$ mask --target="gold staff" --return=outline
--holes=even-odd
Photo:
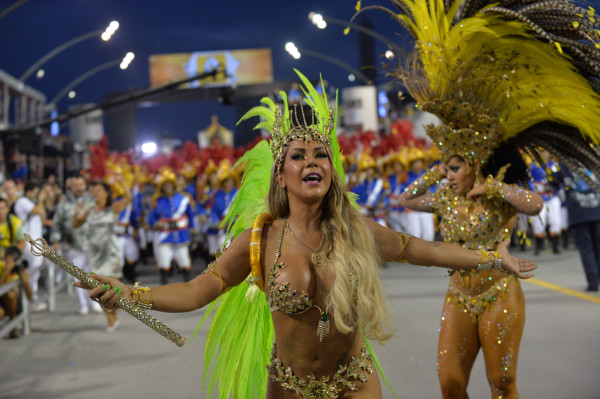
[[[26,241],[30,243],[31,247],[31,253],[36,256],[43,256],[73,276],[92,288],[103,285],[104,284],[75,265],[61,255],[51,249],[45,240],[41,238],[35,240],[27,234],[24,234]],[[176,344],[177,346],[182,347],[185,343],[186,339],[154,317],[148,314],[145,310],[134,303],[120,296],[116,303],[116,305],[146,325]]]

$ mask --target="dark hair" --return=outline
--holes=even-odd
[[[5,258],[10,256],[14,256],[17,260],[21,255],[22,254],[18,247],[14,245],[10,245],[12,246],[6,247],[5,252],[4,254]]]
[[[318,123],[317,117],[312,107],[306,104],[294,104],[289,107],[290,118],[289,116],[291,128],[303,127],[307,126],[311,126]]]
[[[92,184],[94,185],[92,186],[101,186],[107,194],[106,205],[106,207],[108,207],[112,206],[112,193],[111,189],[109,185],[103,182],[96,182]]]
[[[37,182],[29,180],[29,181],[26,182],[24,186],[24,193],[27,193],[37,188],[40,188],[40,186]]]
[[[7,199],[3,197],[0,197],[0,202],[1,202],[5,203],[8,208],[9,206],[9,204]]]
[[[510,164],[510,166],[507,170],[503,181],[508,184],[515,184],[519,183],[527,187],[527,183],[530,179],[528,166],[525,162],[516,144],[509,142],[503,142],[499,147],[495,149],[493,153],[482,167],[481,173],[484,178],[489,175],[496,176],[501,167]]]

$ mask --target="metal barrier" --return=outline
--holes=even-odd
[[[30,332],[29,309],[29,302],[25,290],[21,287],[20,291],[21,303],[21,312],[13,319],[4,324],[0,328],[0,337],[7,335],[16,327],[23,322],[23,334],[27,336]],[[2,296],[21,284],[20,280],[15,280],[0,286],[0,296]]]
[[[31,306],[33,306],[41,302],[48,302],[48,309],[50,312],[54,312],[56,308],[56,293],[64,288],[69,296],[73,294],[73,288],[70,282],[71,278],[66,274],[59,284],[56,283],[56,271],[63,273],[60,268],[49,261],[44,261],[41,268],[47,268],[47,274],[42,270],[43,275],[45,275],[46,287],[47,291],[41,295],[38,292],[38,301]]]
[[[64,277],[59,284],[56,283],[56,270],[62,273],[62,270],[49,261],[42,264],[41,269],[41,275],[45,280],[46,292],[38,292],[38,301],[30,303],[27,298],[25,290],[21,288],[20,292],[21,302],[21,312],[13,319],[4,324],[0,324],[0,337],[9,334],[11,330],[23,322],[23,335],[28,335],[30,332],[30,320],[31,308],[35,308],[36,304],[47,302],[49,311],[53,313],[56,309],[56,293],[64,288],[70,297],[74,290],[71,283],[71,277],[65,273]],[[12,289],[21,284],[19,279],[0,286],[0,297],[8,292]]]

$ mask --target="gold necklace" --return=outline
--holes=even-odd
[[[321,267],[326,261],[326,255],[322,252],[322,248],[324,240],[324,234],[322,234],[318,250],[314,250],[307,245],[298,238],[293,231],[290,226],[286,219],[284,217],[283,222],[294,238],[294,239],[311,252],[311,261],[316,268]]]

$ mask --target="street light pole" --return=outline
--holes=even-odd
[[[119,24],[115,21],[112,21],[108,28],[96,30],[82,35],[68,41],[52,50],[35,62],[19,79],[21,82],[25,82],[28,78],[46,62],[58,54],[80,42],[96,36],[102,35],[103,40],[107,41],[110,37],[118,28]],[[108,31],[111,34],[104,36]]]
[[[49,105],[57,106],[58,102],[72,89],[85,80],[98,73],[111,67],[121,64],[121,69],[126,69],[129,63],[133,58],[133,53],[128,53],[124,59],[119,58],[105,63],[98,66],[92,69],[81,75],[75,79],[62,89],[52,100]]]
[[[366,85],[371,85],[372,83],[363,73],[338,59],[329,55],[319,52],[311,50],[305,49],[300,49],[295,46],[292,42],[288,42],[285,47],[287,52],[291,55],[296,59],[300,58],[302,53],[317,58],[319,58],[334,64],[346,70],[354,75],[359,79]]]
[[[327,23],[342,26],[348,29],[351,28],[374,38],[384,43],[397,54],[404,54],[404,49],[386,37],[373,30],[354,23],[331,17],[328,17],[312,12],[308,14],[311,22],[320,29],[325,29]],[[325,24],[319,22],[324,20]]]

